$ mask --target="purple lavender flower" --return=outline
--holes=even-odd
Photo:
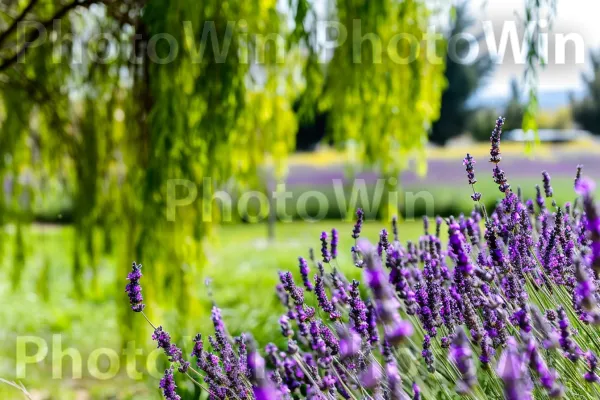
[[[193,339],[194,345],[191,355],[193,357],[197,357],[195,358],[199,359],[202,357],[203,351],[203,345],[202,336],[201,334],[197,334]]]
[[[600,271],[600,217],[595,206],[593,196],[592,194],[595,189],[595,183],[584,176],[583,178],[579,179],[575,188],[576,192],[583,197],[583,203],[585,212],[585,216],[587,220],[586,226],[587,236],[590,243],[591,252],[590,257],[591,265],[596,271]]]
[[[332,259],[336,259],[338,254],[338,250],[339,236],[337,229],[333,228],[331,231],[331,244],[330,242],[331,250],[331,257]]]
[[[388,343],[384,343],[382,347],[382,354],[384,358],[385,362],[385,373],[387,380],[387,387],[389,391],[389,398],[392,400],[408,400],[408,396],[404,392],[402,385],[402,381],[401,376],[398,369],[397,363],[392,353],[391,348]]]
[[[399,241],[398,228],[398,220],[397,216],[393,216],[392,219],[392,230],[395,243]]]
[[[143,303],[142,290],[141,286],[139,283],[139,281],[142,276],[141,270],[142,266],[141,264],[137,264],[133,261],[132,271],[128,274],[127,278],[129,282],[126,286],[126,291],[128,295],[131,307],[134,312],[142,312],[145,307]]]
[[[535,186],[536,192],[536,203],[541,211],[543,212],[546,208],[545,205],[545,201],[543,197],[542,198],[541,190],[538,184]]]
[[[478,365],[488,372],[497,359],[497,375],[503,380],[505,399],[531,399],[534,381],[537,395],[554,398],[563,396],[562,382],[571,389],[570,377],[581,374],[588,383],[600,383],[596,355],[590,351],[585,354],[576,341],[577,329],[600,321],[598,302],[595,262],[600,260],[600,224],[600,220],[592,198],[593,184],[578,172],[574,187],[581,197],[565,212],[553,202],[553,210],[547,209],[540,188],[536,194],[540,212],[536,214],[533,201],[525,202],[520,192],[512,193],[501,168],[499,145],[503,119],[499,118],[492,136],[491,161],[494,165],[494,180],[506,194],[486,217],[485,232],[480,226],[485,211],[476,207],[472,214],[448,218],[448,243],[444,248],[439,234],[442,218],[436,218],[436,235],[429,234],[429,218],[424,218],[425,235],[416,242],[403,245],[398,241],[397,222],[393,221],[394,241],[390,241],[386,230],[381,231],[378,245],[374,246],[363,239],[357,240],[352,250],[354,263],[362,268],[370,299],[361,300],[358,280],[351,283],[332,265],[333,272],[326,273],[321,261],[314,282],[306,260],[299,258],[300,273],[304,284],[297,287],[290,272],[279,273],[278,295],[287,310],[278,323],[288,345],[281,350],[273,343],[265,347],[267,360],[272,369],[268,371],[253,342],[247,343],[244,336],[231,339],[216,306],[212,313],[215,335],[207,337],[210,344],[205,350],[201,335],[195,337],[191,354],[202,372],[212,400],[235,397],[240,399],[351,398],[364,395],[395,400],[421,399],[422,395],[417,383],[401,382],[394,347],[413,334],[416,322],[424,335],[421,351],[425,366],[433,373],[434,364],[457,380],[456,391],[460,394],[498,395],[487,391],[486,383],[474,393],[477,377],[473,355],[477,351]],[[151,335],[173,364],[160,382],[165,398],[178,398],[173,379],[175,368],[185,374],[189,366],[167,332],[158,326]],[[127,288],[132,309],[139,312],[144,308],[139,286],[140,267],[134,263]],[[338,257],[338,232],[333,228],[330,243],[325,232],[321,236],[321,254],[325,263]],[[558,304],[564,303],[566,293],[572,301],[571,309],[548,310],[546,319],[533,303],[543,304],[546,296],[556,296]],[[325,323],[305,301],[305,290],[314,292],[318,307],[336,323]],[[475,184],[474,159],[468,154],[464,161],[469,184]],[[360,209],[352,235],[355,240],[360,236],[364,215]],[[544,173],[544,191],[547,197],[553,196],[549,175]],[[563,368],[566,361],[554,360],[553,355],[563,354],[575,363]],[[439,332],[441,350],[439,359],[432,340]],[[425,394],[433,398],[441,394],[435,386],[429,386]],[[566,313],[574,312],[581,317],[571,325]],[[553,364],[561,371],[572,371],[559,380]],[[507,336],[517,328],[520,342]],[[581,357],[588,369],[579,371],[584,364],[575,364]],[[403,313],[410,315],[412,320],[402,320]],[[528,300],[534,293],[536,302]],[[549,353],[552,365],[545,359]],[[409,374],[408,379],[420,379]],[[409,340],[406,346],[415,347]]]
[[[331,259],[331,255],[328,249],[327,237],[327,233],[323,231],[321,234],[320,238],[321,244],[321,253],[323,260],[324,263],[329,263]]]
[[[289,271],[284,273],[280,273],[280,279],[282,284],[284,288],[288,294],[292,299],[296,305],[302,305],[304,302],[304,294],[302,289],[296,286],[293,280],[292,274]]]
[[[337,331],[339,338],[339,348],[340,356],[343,360],[349,358],[355,357],[360,353],[362,340],[360,336],[356,333],[347,329],[342,325],[338,325]]]
[[[385,253],[389,247],[388,233],[386,229],[383,229],[380,233],[380,238],[378,243],[377,252],[380,258]]]
[[[561,306],[558,310],[558,318],[560,333],[559,343],[562,349],[566,355],[571,361],[575,362],[579,359],[581,351],[577,345],[571,337],[569,330],[569,321],[567,317],[566,313]]]
[[[492,132],[490,140],[491,142],[490,158],[490,162],[497,164],[501,161],[500,150],[499,146],[500,144],[500,140],[502,132],[502,127],[504,123],[505,119],[503,117],[499,117],[496,122],[494,129]]]
[[[592,311],[596,305],[594,294],[596,290],[594,283],[585,269],[581,260],[577,259],[575,263],[575,274],[577,281],[577,285],[574,294],[576,305],[586,311]]]
[[[542,338],[542,344],[545,350],[558,348],[558,339],[559,337],[555,330],[551,327],[549,323],[549,319],[544,317],[537,307],[533,306],[532,305],[531,310],[532,319],[535,327],[540,334]],[[548,310],[548,312],[551,312],[551,316],[555,321],[556,317],[556,313],[552,310]]]
[[[518,326],[523,332],[527,333],[531,332],[532,328],[531,326],[529,314],[526,309],[522,308],[514,312],[511,319],[514,325]]]
[[[436,233],[435,235],[438,239],[440,236],[441,227],[443,220],[440,216],[437,216],[436,219]]]
[[[171,339],[169,333],[163,330],[162,326],[158,326],[154,331],[153,336],[152,334],[152,339],[157,342],[157,348],[161,348],[165,351],[169,351],[171,344]]]
[[[583,167],[583,165],[579,164],[578,166],[577,164],[576,175],[574,181],[574,187],[577,187],[579,180],[580,180]]]
[[[522,400],[531,399],[530,388],[527,381],[527,373],[523,359],[523,355],[518,349],[516,340],[511,337],[508,341],[508,345],[502,354],[497,367],[497,373],[504,383],[505,400]]]
[[[585,359],[587,364],[588,370],[584,375],[585,380],[590,383],[596,383],[600,382],[600,378],[597,374],[596,371],[598,363],[598,359],[590,349],[585,355]]]
[[[413,393],[413,400],[420,400],[421,398],[421,390],[415,381],[412,385]]]
[[[468,179],[468,184],[470,185],[474,185],[477,181],[475,177],[474,170],[474,166],[476,162],[472,156],[468,153],[467,154],[464,160],[463,159],[463,164],[466,168],[467,175]]]
[[[300,273],[302,277],[303,283],[307,291],[311,291],[313,290],[313,286],[309,276],[310,272],[310,269],[307,262],[304,258],[298,256]]]
[[[595,182],[587,177],[583,177],[582,179],[580,176],[575,185],[575,190],[578,195],[586,197],[592,195],[596,187]]]
[[[297,319],[299,323],[299,327],[301,334],[303,328],[302,323],[311,318],[314,314],[315,310],[310,307],[304,305],[304,294],[303,289],[295,285],[291,272],[280,273],[280,280],[285,290],[293,301],[295,308],[295,313],[293,314],[293,318]]]
[[[451,343],[451,339],[450,338],[445,336],[440,339],[440,347],[445,349],[450,347]]]
[[[352,236],[353,239],[358,239],[360,235],[364,218],[364,212],[360,208],[356,210],[357,220],[354,226]]]
[[[472,264],[471,264],[469,255],[465,248],[466,245],[464,237],[460,230],[460,226],[456,223],[451,223],[449,227],[449,246],[456,260],[456,267],[459,272],[465,276],[469,276],[473,274],[474,269]]]
[[[169,358],[170,362],[179,364],[179,371],[183,373],[187,372],[190,363],[183,359],[183,354],[181,350],[176,345],[171,343],[171,338],[168,332],[163,330],[162,326],[160,326],[155,329],[153,334],[152,339],[157,342],[157,348],[162,348],[164,352]]]
[[[499,185],[499,190],[504,193],[506,193],[510,188],[510,184],[507,183],[505,172],[496,165],[493,170],[493,174],[494,182]]]
[[[397,345],[404,342],[408,338],[413,335],[414,331],[412,324],[408,321],[404,320],[400,320],[393,323],[389,330],[386,331],[385,336],[386,341],[393,345]]]
[[[547,390],[549,395],[554,398],[562,396],[563,388],[556,382],[557,376],[556,372],[549,369],[540,354],[535,344],[535,340],[531,337],[528,337],[526,344],[526,358],[532,371],[539,377],[541,385]]]
[[[267,378],[265,362],[256,349],[256,345],[251,337],[249,340],[249,350],[247,356],[247,368],[250,380],[252,384],[252,391],[256,400],[278,400],[277,392],[272,383]]]
[[[491,340],[488,335],[487,333],[486,333],[480,343],[481,350],[481,354],[479,357],[479,359],[484,366],[487,366],[490,362],[495,352],[495,351],[491,344]]]
[[[382,377],[382,372],[377,363],[373,362],[372,361],[362,373],[359,378],[360,382],[364,388],[368,389],[372,389],[376,388],[380,381]]]
[[[543,171],[542,174],[543,180],[543,184],[546,198],[552,197],[553,195],[553,190],[551,184],[551,180],[550,176],[547,171]]]
[[[325,287],[322,279],[319,275],[315,275],[315,294],[318,300],[319,306],[327,313],[328,313],[331,320],[334,321],[341,317],[340,313],[336,310],[334,305],[330,302],[325,291]]]
[[[426,334],[424,337],[423,344],[423,349],[421,353],[421,354],[425,361],[425,363],[429,372],[433,373],[435,370],[433,363],[434,361],[433,354],[431,351],[431,340],[430,336]]]
[[[371,345],[375,344],[379,341],[379,337],[377,325],[377,317],[375,309],[373,304],[371,301],[367,301],[367,313],[368,335],[368,340]]]
[[[292,337],[294,333],[294,332],[291,326],[290,321],[287,315],[282,315],[279,320],[279,322],[281,330],[282,335],[286,337]]]
[[[340,351],[340,347],[339,340],[333,333],[328,326],[321,322],[319,326],[319,332],[321,337],[325,343],[329,351],[329,355],[337,355]]]
[[[457,387],[456,389],[459,394],[465,394],[470,392],[477,380],[474,366],[472,360],[472,351],[465,333],[462,328],[458,328],[454,336],[450,349],[450,358],[455,365],[460,374],[459,382],[457,382]]]
[[[181,399],[179,395],[177,395],[176,390],[177,387],[174,381],[173,376],[173,370],[174,369],[170,368],[165,371],[164,377],[161,379],[159,387],[162,389],[163,395],[166,400],[179,400]]]
[[[349,317],[352,327],[355,331],[363,336],[367,334],[368,327],[367,320],[367,309],[364,303],[360,297],[359,287],[359,283],[357,280],[353,280],[350,289],[350,308]]]

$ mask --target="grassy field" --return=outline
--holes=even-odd
[[[26,262],[20,288],[13,292],[10,282],[15,272],[11,264],[12,238],[10,231],[4,236],[4,262],[0,274],[0,298],[3,305],[0,309],[0,377],[11,380],[16,378],[17,337],[37,336],[47,343],[49,353],[41,362],[27,366],[25,379],[20,379],[36,399],[147,399],[158,398],[157,380],[147,376],[140,381],[130,380],[122,362],[117,377],[106,380],[95,379],[86,365],[97,348],[107,348],[120,352],[121,346],[117,317],[120,308],[127,307],[126,295],[119,288],[125,284],[124,277],[119,275],[120,285],[115,285],[115,257],[103,256],[100,261],[100,280],[101,292],[83,301],[74,300],[70,275],[71,267],[71,227],[38,226],[27,227]],[[185,336],[192,336],[198,331],[205,333],[211,332],[209,315],[210,299],[204,281],[209,277],[212,281],[213,298],[223,310],[223,314],[230,331],[235,334],[245,331],[251,331],[261,343],[279,340],[278,318],[283,311],[274,293],[278,270],[290,270],[297,273],[297,256],[308,256],[308,247],[314,247],[318,255],[320,232],[335,227],[340,231],[340,267],[351,277],[360,275],[360,271],[351,266],[349,251],[352,241],[350,234],[353,224],[333,221],[315,223],[277,224],[277,239],[271,242],[266,239],[266,225],[228,225],[217,228],[215,236],[207,250],[208,264],[195,280],[199,302],[204,311],[196,310],[201,316],[194,324],[194,329],[171,326],[177,319],[177,309],[164,310],[162,323],[170,330],[179,332]],[[61,349],[53,343],[53,335],[60,335],[62,350],[73,348],[82,355],[82,379],[72,379],[74,375],[72,359],[68,356],[62,358],[63,368],[55,372],[64,379],[53,379],[52,358],[61,359]],[[421,221],[402,223],[400,231],[404,241],[417,239],[422,229]],[[376,220],[365,223],[364,236],[376,240],[383,225]],[[146,355],[154,348],[149,339],[151,331],[140,316],[137,320],[148,338],[144,343],[138,345]],[[0,398],[18,399],[21,394],[5,385],[0,385]],[[97,363],[100,372],[110,372],[108,357],[100,357]],[[38,349],[32,344],[26,347],[26,355],[35,354]],[[152,265],[144,265],[145,273],[151,275]],[[137,370],[143,371],[142,360]]]

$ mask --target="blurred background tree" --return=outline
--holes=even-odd
[[[522,101],[521,91],[522,91],[517,80],[512,78],[510,85],[510,96],[503,115],[506,119],[505,126],[505,130],[519,129],[522,127],[525,110],[525,106]]]
[[[320,139],[348,151],[346,166],[351,177],[363,168],[374,168],[387,180],[386,191],[397,189],[397,178],[414,158],[417,172],[424,174],[427,138],[440,145],[464,131],[469,120],[478,121],[467,103],[491,70],[491,60],[485,56],[466,66],[446,55],[447,39],[472,28],[466,1],[455,7],[413,0],[403,2],[354,0],[345,3],[325,2],[319,7],[307,0],[290,1],[285,6],[276,0],[241,2],[210,2],[151,0],[31,0],[6,2],[0,11],[0,91],[2,110],[0,173],[10,189],[1,200],[0,223],[16,222],[15,244],[22,248],[24,228],[42,211],[50,220],[73,223],[72,291],[79,297],[99,295],[98,252],[119,252],[124,271],[133,257],[153,264],[157,286],[149,285],[148,291],[162,293],[163,285],[180,285],[180,296],[188,296],[188,277],[204,262],[203,245],[213,223],[220,220],[218,208],[202,208],[200,200],[180,211],[175,222],[166,220],[167,183],[173,179],[192,181],[205,199],[226,185],[234,193],[251,188],[266,192],[285,180],[287,154],[296,149],[310,149]],[[446,37],[427,49],[403,36],[424,37],[432,19],[442,20]],[[326,52],[323,41],[332,44],[331,31],[323,38],[318,36],[319,20],[338,22],[347,32],[337,32],[339,41]],[[514,97],[506,110],[510,121],[519,121],[520,104]],[[458,55],[466,50],[467,42],[457,42]],[[24,250],[15,255],[15,265],[23,262]],[[187,196],[186,188],[178,185],[176,196]],[[397,212],[397,204],[389,204],[386,215]],[[16,286],[21,274],[14,273]]]
[[[585,86],[585,97],[579,101],[573,97],[571,99],[571,105],[574,121],[578,123],[581,127],[597,135],[600,135],[600,52],[590,52],[591,65],[591,74],[582,76]]]
[[[445,145],[448,140],[464,133],[476,110],[468,104],[469,99],[485,82],[486,77],[493,71],[493,64],[489,55],[484,53],[471,63],[467,64],[462,60],[471,45],[463,39],[454,43],[455,54],[451,55],[447,51],[445,75],[448,84],[442,96],[440,115],[438,120],[432,126],[430,137],[430,141],[439,145]],[[457,38],[472,28],[475,22],[469,15],[468,2],[461,2],[456,8],[448,38]],[[481,34],[475,37],[481,41]]]
[[[0,80],[3,111],[0,174],[11,179],[22,201],[3,205],[2,221],[17,223],[16,248],[22,248],[24,226],[33,219],[35,205],[54,197],[64,202],[55,207],[59,221],[73,223],[72,292],[79,298],[100,296],[98,252],[118,252],[121,276],[134,258],[152,264],[152,278],[145,287],[150,297],[165,305],[164,292],[174,304],[195,304],[191,290],[195,274],[204,261],[203,247],[213,223],[221,217],[197,200],[169,222],[165,213],[170,179],[186,180],[198,186],[196,192],[207,198],[226,184],[234,193],[246,189],[268,190],[270,183],[284,181],[287,155],[294,150],[299,119],[305,124],[314,120],[331,131],[330,140],[342,147],[353,142],[358,150],[355,162],[377,166],[385,176],[395,176],[407,166],[408,155],[417,150],[422,161],[429,127],[438,118],[445,63],[433,64],[404,40],[382,49],[400,31],[420,37],[437,11],[420,1],[370,3],[363,0],[327,5],[327,17],[354,29],[353,20],[363,18],[362,33],[378,36],[379,44],[366,39],[357,53],[352,39],[345,42],[323,63],[316,35],[316,7],[308,1],[291,2],[284,14],[276,0],[241,2],[149,1],[77,0],[70,1],[32,0],[4,4],[0,29]],[[17,286],[25,253],[19,250],[15,255],[14,280]],[[186,186],[177,186],[176,196],[188,196]],[[175,286],[180,288],[176,298],[163,289]],[[393,56],[411,61],[400,63]]]

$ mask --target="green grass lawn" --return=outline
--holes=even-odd
[[[13,291],[10,284],[16,272],[11,261],[14,238],[10,231],[3,236],[4,263],[0,272],[0,359],[0,377],[11,380],[16,378],[16,346],[18,337],[33,336],[42,338],[49,345],[49,354],[40,363],[27,366],[25,379],[20,379],[34,396],[41,399],[133,398],[146,399],[158,398],[157,379],[149,377],[138,382],[128,378],[123,364],[117,377],[103,381],[91,376],[86,365],[93,351],[99,348],[108,348],[119,352],[122,344],[119,334],[118,315],[127,306],[126,297],[120,288],[125,286],[125,276],[117,276],[123,284],[115,285],[115,256],[104,256],[99,259],[100,292],[83,301],[73,299],[71,278],[72,232],[70,227],[34,226],[25,229],[26,264],[19,272],[23,278],[20,287]],[[249,330],[262,344],[280,340],[278,320],[284,309],[278,303],[274,290],[280,270],[298,271],[298,256],[308,257],[308,248],[313,247],[318,257],[320,248],[319,234],[336,226],[340,233],[340,248],[339,267],[350,277],[359,277],[361,271],[352,266],[350,255],[352,222],[327,221],[315,223],[301,222],[276,225],[276,241],[268,241],[266,225],[237,224],[217,227],[214,238],[206,248],[208,263],[196,276],[193,284],[199,310],[194,311],[199,317],[193,321],[193,327],[178,325],[177,307],[159,312],[161,320],[155,322],[164,324],[166,329],[191,337],[198,331],[207,334],[211,332],[209,309],[211,301],[204,280],[211,278],[212,298],[221,308],[229,330],[234,334]],[[68,356],[63,359],[62,379],[53,379],[52,358],[60,355],[51,341],[56,334],[60,334],[63,350],[73,347],[82,355],[83,379],[73,379],[72,362]],[[401,223],[400,234],[403,240],[416,240],[422,231],[421,221]],[[138,314],[133,316],[147,339],[137,346],[144,348],[144,356],[154,348],[150,340],[151,329]],[[362,235],[376,241],[384,225],[378,221],[366,221]],[[0,383],[0,398],[17,399],[20,393]],[[105,372],[110,365],[107,356],[98,360],[99,370]],[[36,347],[32,345],[26,348],[27,356],[36,353]],[[151,274],[151,265],[145,265],[145,274]]]

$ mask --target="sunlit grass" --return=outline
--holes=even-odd
[[[4,237],[4,261],[0,274],[0,300],[5,306],[0,308],[0,377],[15,381],[16,337],[30,335],[43,337],[51,348],[53,334],[61,334],[63,349],[73,347],[82,353],[84,377],[80,380],[68,379],[72,376],[70,357],[64,357],[64,379],[52,379],[52,350],[42,363],[28,366],[26,378],[21,380],[35,398],[46,398],[50,394],[62,400],[81,399],[84,392],[92,398],[145,399],[159,398],[157,391],[151,389],[158,383],[151,378],[145,377],[146,384],[128,379],[124,371],[114,379],[102,382],[89,376],[85,365],[91,352],[100,347],[119,349],[121,345],[117,320],[118,310],[126,306],[126,298],[114,282],[116,265],[116,255],[107,255],[99,257],[102,293],[81,302],[74,300],[71,280],[72,228],[34,225],[28,228],[26,234],[26,263],[20,288],[16,292],[10,288],[11,262],[13,237],[10,227]],[[276,225],[276,240],[268,241],[266,224],[241,224],[216,227],[214,238],[206,248],[208,263],[196,279],[196,293],[204,310],[198,320],[194,321],[194,330],[180,329],[182,335],[192,336],[197,331],[208,333],[210,329],[209,313],[210,301],[204,279],[211,278],[213,298],[223,310],[224,319],[232,333],[240,333],[242,329],[251,331],[261,343],[280,340],[277,318],[284,310],[278,303],[274,290],[278,277],[278,270],[291,270],[297,273],[297,256],[308,257],[310,246],[319,257],[319,233],[335,227],[340,231],[340,266],[349,277],[358,277],[362,271],[351,267],[348,250],[354,241],[351,237],[352,223],[336,221],[280,223]],[[400,234],[403,240],[416,240],[422,231],[422,222],[416,221],[401,223]],[[388,226],[379,221],[366,221],[362,235],[376,241],[381,229]],[[17,399],[20,395],[15,389],[5,385],[0,385],[0,399]],[[176,309],[164,312],[166,326],[177,320]],[[141,345],[148,352],[154,348],[149,341],[150,330],[148,327],[148,341]],[[49,294],[47,300],[40,294],[45,291]],[[125,287],[125,277],[118,277]],[[32,355],[36,346],[27,349]],[[45,274],[49,279],[41,281]]]

